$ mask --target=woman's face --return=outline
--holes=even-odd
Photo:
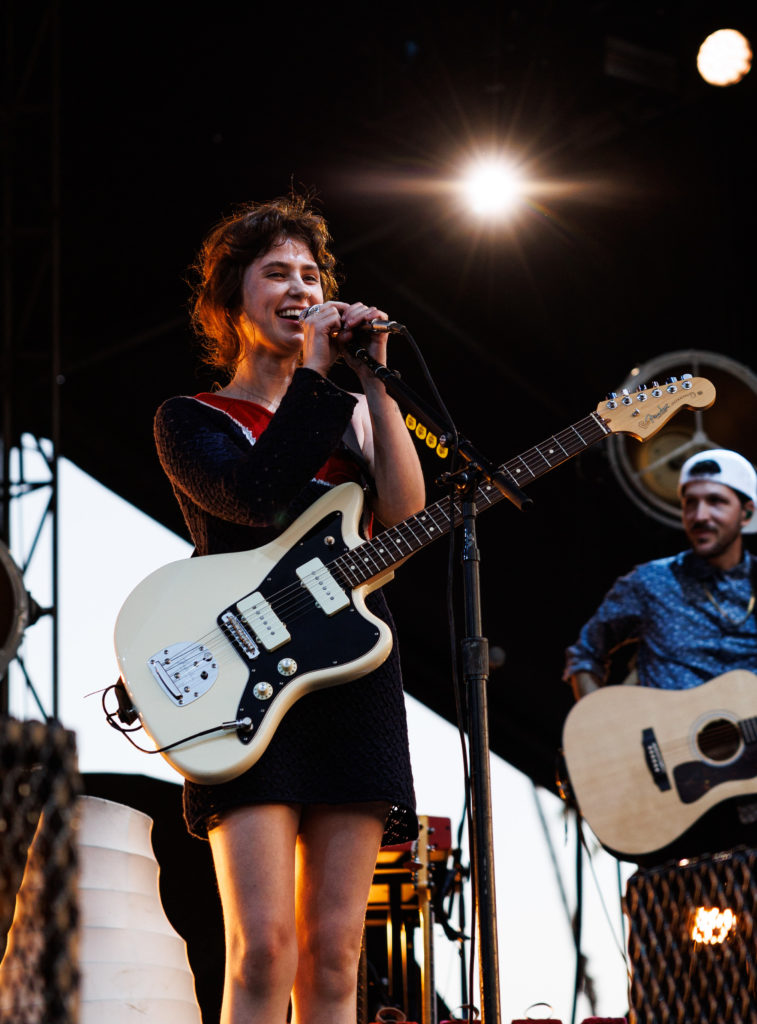
[[[302,311],[314,304],[324,302],[319,269],[307,245],[301,239],[285,237],[267,252],[253,261],[245,270],[242,283],[243,320],[254,329],[255,345],[265,345],[285,354],[299,351],[304,339],[303,328],[298,318]]]

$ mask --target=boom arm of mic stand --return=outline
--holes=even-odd
[[[390,395],[395,398],[402,409],[411,413],[421,420],[437,434],[441,437],[448,437],[452,432],[450,428],[440,425],[435,414],[430,408],[402,379],[398,373],[373,358],[364,347],[353,340],[348,346],[350,354],[364,363],[375,377],[381,381]],[[491,464],[466,438],[458,437],[458,451],[476,471],[519,509],[530,508],[534,502],[500,469],[492,468]]]

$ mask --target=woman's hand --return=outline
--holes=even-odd
[[[359,302],[350,304],[338,300],[312,306],[304,320],[303,365],[316,370],[325,376],[339,355],[343,356],[347,364],[364,381],[371,376],[365,364],[353,357],[345,347],[362,325],[376,319],[386,320],[388,315],[376,307]],[[386,363],[387,333],[365,330],[365,346],[370,355],[379,362]]]
[[[346,302],[330,301],[311,306],[302,322],[304,337],[302,349],[302,365],[316,371],[325,376],[340,354],[339,336],[343,326],[343,315],[351,308]]]
[[[375,319],[388,320],[387,314],[374,306],[369,306],[359,302],[351,305],[344,311],[342,327],[337,339],[340,345],[340,350],[348,366],[364,381],[372,376],[365,364],[353,357],[345,347],[345,343],[352,339],[355,331],[360,329],[361,325],[366,324]],[[372,357],[382,364],[386,364],[388,333],[368,329],[363,332],[364,347]]]
[[[354,302],[342,312],[342,328],[337,338],[346,362],[361,380],[364,394],[359,396],[352,422],[364,455],[369,463],[376,487],[376,495],[371,501],[371,507],[377,518],[386,526],[394,525],[423,508],[425,501],[424,479],[417,453],[404,421],[404,416],[384,385],[361,360],[355,359],[344,347],[361,325],[376,319],[387,320],[387,315],[376,307]],[[388,332],[368,330],[363,332],[361,342],[372,357],[381,363],[386,364]]]

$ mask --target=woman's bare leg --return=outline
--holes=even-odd
[[[358,804],[342,806],[317,805],[303,808],[297,850],[296,873],[296,912],[299,961],[292,997],[293,1007],[292,1024],[355,1024],[357,1009],[357,977],[366,907],[389,805],[383,804]]]
[[[294,897],[295,853],[300,816],[300,806],[265,804],[240,808],[227,813],[209,835],[223,911],[226,946],[224,993],[220,1024],[285,1024],[290,995],[297,969]]]

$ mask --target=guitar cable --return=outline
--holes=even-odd
[[[190,741],[218,732],[229,731],[233,729],[249,729],[252,725],[252,721],[248,718],[227,722],[189,735],[162,747],[153,749],[147,749],[142,747],[131,738],[130,734],[142,730],[143,726],[141,722],[135,726],[128,728],[116,721],[116,717],[128,726],[138,718],[138,712],[131,702],[122,680],[119,678],[116,683],[109,686],[102,692],[101,702],[106,721],[109,725],[122,735],[139,751],[148,754],[161,754]],[[118,710],[110,711],[106,706],[106,698],[111,691],[115,691],[118,702]]]

